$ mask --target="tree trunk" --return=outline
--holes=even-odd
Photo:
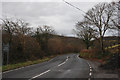
[[[100,39],[101,51],[102,54],[104,54],[104,47],[103,36],[101,36]]]
[[[86,48],[89,49],[89,44],[86,44]]]

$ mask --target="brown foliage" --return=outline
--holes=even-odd
[[[80,52],[83,53],[89,53],[90,54],[95,52],[92,50],[84,49]]]
[[[71,38],[61,37],[55,37],[50,39],[49,38],[48,45],[48,49],[50,54],[61,54],[75,52],[80,52],[80,50],[82,49],[82,45],[84,49],[84,45],[79,44],[82,42],[79,42],[79,39],[77,43],[77,39],[76,41],[75,38]]]
[[[63,44],[61,40],[57,38],[51,38],[48,42],[48,47],[49,51],[55,54],[55,53],[58,54],[56,53],[62,54],[63,52]]]
[[[9,55],[9,62],[12,63],[20,62],[24,61],[33,60],[40,58],[41,58],[45,55],[44,54],[41,50],[39,43],[33,38],[29,36],[23,35],[16,35],[18,36],[13,36],[11,46],[11,51]],[[4,43],[8,43],[8,39],[9,39],[8,35],[4,35],[3,33],[3,41]]]

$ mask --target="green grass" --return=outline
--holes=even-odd
[[[2,66],[2,70],[3,72],[6,71],[18,68],[23,67],[30,65],[39,63],[50,60],[50,59],[54,57],[52,56],[50,57],[45,57],[45,58],[33,61],[29,61],[15,64],[10,64]]]

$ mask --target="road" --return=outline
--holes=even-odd
[[[5,77],[6,79],[15,78],[13,79],[17,78],[15,79],[19,78],[23,78],[27,80],[31,80],[46,78],[86,78],[88,80],[88,79],[90,75],[90,65],[83,59],[78,57],[78,54],[68,54],[64,55],[58,56],[54,58],[49,61],[44,62],[39,64],[36,64],[22,68],[17,69],[5,72],[4,72],[2,76],[3,76],[3,80]]]

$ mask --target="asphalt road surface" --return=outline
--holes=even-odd
[[[14,70],[8,71],[3,73],[2,77],[7,79],[7,78],[11,79],[9,78],[23,78],[29,80],[31,80],[43,78],[86,78],[88,79],[91,74],[90,73],[90,67],[89,63],[88,63],[83,59],[78,57],[78,54],[68,54],[64,55],[58,56],[54,58],[49,61],[44,62],[39,64],[36,64],[22,68],[19,68]]]

